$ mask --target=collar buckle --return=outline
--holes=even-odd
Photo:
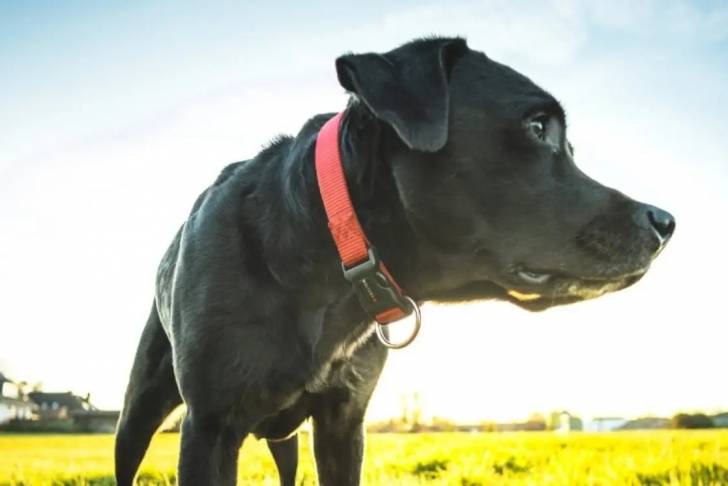
[[[342,268],[344,276],[352,285],[360,303],[368,315],[374,316],[381,325],[403,318],[413,312],[410,300],[403,296],[400,289],[384,270],[376,251],[373,247],[368,247],[368,259],[348,268],[342,262]]]

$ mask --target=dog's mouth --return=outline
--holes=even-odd
[[[493,298],[509,301],[528,311],[540,311],[556,306],[564,305],[598,297],[607,293],[623,289],[636,283],[646,272],[647,268],[629,272],[595,276],[578,276],[560,271],[537,270],[520,267],[503,273],[494,278],[490,277],[474,280],[464,285],[445,291],[440,291],[431,299],[442,302],[458,302],[479,300]]]
[[[515,274],[525,282],[534,285],[539,285],[547,282],[551,277],[550,273],[537,272],[529,270],[517,270]]]
[[[518,268],[511,272],[507,281],[500,284],[506,293],[508,300],[528,310],[534,311],[543,310],[550,307],[596,298],[605,294],[626,288],[637,282],[646,273],[647,268],[617,275],[599,276],[581,276],[573,275],[562,272]]]

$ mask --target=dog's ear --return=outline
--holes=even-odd
[[[441,39],[437,38],[415,41],[382,55],[372,53],[342,56],[335,61],[339,83],[347,90],[356,94],[376,116],[390,125],[410,148],[431,153],[442,148],[447,141],[449,108],[448,79],[453,65],[468,49],[465,39]]]

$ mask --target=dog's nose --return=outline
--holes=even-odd
[[[651,226],[654,230],[660,242],[660,246],[664,246],[670,239],[675,229],[675,219],[670,213],[654,206],[648,206],[646,213],[646,216]]]

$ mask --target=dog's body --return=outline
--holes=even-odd
[[[172,409],[184,401],[188,410],[182,426],[179,485],[235,484],[238,448],[248,433],[268,439],[284,485],[294,485],[297,456],[296,429],[306,418],[313,417],[314,447],[321,485],[358,484],[363,450],[362,418],[386,358],[385,348],[377,341],[371,319],[364,313],[346,279],[328,230],[313,163],[316,135],[331,114],[312,117],[295,138],[280,138],[253,159],[228,166],[201,196],[160,263],[155,301],[137,353],[117,433],[116,472],[119,485],[130,485],[153,433]],[[349,55],[336,60],[340,83],[356,95],[344,114],[340,144],[351,196],[365,232],[392,273],[412,297],[421,302],[504,298],[532,310],[595,296],[630,285],[641,276],[672,233],[675,223],[666,212],[634,201],[587,178],[574,166],[562,109],[554,99],[523,76],[469,48],[462,39],[430,39],[412,42],[384,55]]]

